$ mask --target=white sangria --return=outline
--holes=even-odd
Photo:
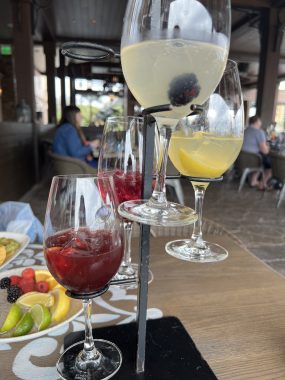
[[[186,176],[192,177],[213,178],[221,176],[233,164],[239,153],[242,145],[243,137],[222,135],[221,136],[202,131],[197,131],[187,135],[181,131],[177,131],[172,134],[169,150],[169,156],[174,165],[180,173]]]
[[[225,68],[228,53],[228,49],[219,46],[215,44],[181,39],[175,39],[171,40],[148,40],[121,48],[121,59],[124,76],[129,87],[134,96],[143,107],[148,107],[166,104],[170,104],[174,107],[169,116],[179,119],[189,114],[191,104],[203,104],[214,90],[222,75]]]

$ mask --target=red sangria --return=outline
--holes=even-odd
[[[80,294],[84,294],[93,293],[103,288],[108,283],[118,270],[123,256],[123,245],[122,236],[117,232],[112,232],[104,230],[97,230],[93,232],[83,228],[77,230],[71,229],[57,234],[48,238],[45,245],[45,256],[48,268],[58,282],[73,293]]]
[[[140,199],[142,195],[142,172],[141,172],[143,161],[143,119],[136,117],[112,117],[107,119],[104,129],[98,165],[98,173],[99,179],[106,177],[112,178],[115,203],[118,208],[121,204],[127,201],[132,201]],[[124,243],[125,249],[122,262],[117,274],[112,280],[112,284],[124,287],[131,287],[136,286],[138,277],[138,265],[131,263],[131,244],[132,222],[127,219],[123,219],[124,233]],[[100,185],[100,189],[102,198],[106,199],[104,187]]]
[[[53,178],[46,210],[44,230],[44,250],[46,263],[50,271],[58,282],[66,288],[68,296],[82,299],[85,324],[85,339],[70,346],[62,353],[56,365],[61,378],[68,379],[86,379],[106,380],[111,378],[120,368],[122,361],[122,355],[120,349],[112,342],[100,339],[93,339],[92,332],[91,317],[92,299],[104,293],[108,288],[108,284],[117,271],[121,263],[124,250],[124,243],[123,232],[114,197],[114,182],[112,177],[103,177],[99,179],[92,175],[61,175]]]
[[[112,176],[114,183],[114,187],[116,198],[119,204],[126,201],[140,199],[141,195],[142,179],[142,174],[138,171],[129,171],[125,172],[119,169],[115,169],[117,170],[102,172],[101,175],[104,176]]]

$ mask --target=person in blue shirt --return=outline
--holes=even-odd
[[[98,148],[100,144],[100,140],[95,140],[91,142],[87,141],[81,129],[81,113],[79,108],[73,105],[65,106],[59,125],[56,130],[53,142],[53,152],[59,155],[72,157],[84,160],[86,162],[93,167],[97,168],[97,159],[94,158],[92,154],[94,148]]]
[[[249,126],[245,129],[244,136],[244,140],[243,145],[241,150],[246,152],[258,154],[262,157],[262,164],[264,168],[264,177],[259,182],[258,178],[260,173],[258,172],[253,173],[251,177],[250,184],[253,187],[257,187],[261,190],[264,190],[267,186],[267,184],[272,175],[271,164],[269,153],[269,147],[267,143],[266,138],[265,132],[261,129],[262,123],[260,118],[256,115],[249,118]]]

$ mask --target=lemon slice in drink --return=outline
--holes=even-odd
[[[33,319],[30,313],[31,312],[26,312],[17,324],[13,333],[13,336],[16,337],[20,336],[25,335],[30,332],[33,327],[34,323]]]
[[[10,309],[4,322],[0,330],[1,333],[3,333],[10,330],[11,329],[16,326],[16,324],[20,321],[22,314],[20,307],[16,304],[13,304]]]
[[[19,297],[16,303],[24,307],[28,307],[29,308],[35,305],[36,304],[41,304],[47,307],[51,307],[54,303],[54,296],[50,293],[32,292],[28,292]]]
[[[36,304],[31,308],[30,312],[34,322],[38,329],[38,331],[41,331],[45,329],[50,325],[51,321],[51,314],[49,310],[46,306],[40,304]]]
[[[68,313],[70,306],[71,301],[69,297],[65,294],[65,289],[62,287],[56,287],[51,293],[54,297],[54,303],[52,307],[50,309],[52,317],[52,321],[58,323],[64,319]]]
[[[213,164],[212,157],[206,157],[202,156],[200,158],[198,154],[194,155],[188,154],[185,150],[181,148],[178,153],[180,159],[184,169],[183,175],[187,175],[197,177],[213,178],[218,176],[225,171],[223,167],[219,167],[218,163]]]

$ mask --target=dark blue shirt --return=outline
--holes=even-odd
[[[91,146],[84,146],[77,132],[75,127],[68,123],[65,123],[58,127],[55,133],[53,144],[53,152],[59,155],[73,157],[85,160],[85,157],[92,152]]]

